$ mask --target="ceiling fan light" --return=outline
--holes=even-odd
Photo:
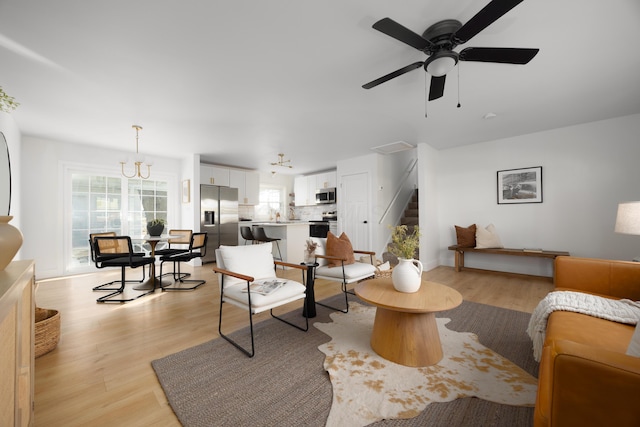
[[[443,53],[437,53],[426,60],[425,65],[425,70],[432,76],[436,77],[440,77],[445,75],[454,68],[458,61],[457,55],[453,52],[445,52]]]

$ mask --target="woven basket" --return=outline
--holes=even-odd
[[[376,268],[376,272],[375,272],[374,276],[376,279],[381,278],[391,278],[393,268],[391,268],[387,270],[381,270],[378,268]]]
[[[53,350],[58,344],[60,336],[60,316],[57,310],[35,307],[35,358],[39,357]]]

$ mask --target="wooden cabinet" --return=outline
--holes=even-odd
[[[33,424],[34,380],[34,333],[35,311],[34,292],[35,286],[33,261],[13,261],[5,270],[0,272],[0,426],[28,426]]]
[[[238,203],[245,205],[257,205],[259,202],[259,185],[260,177],[258,172],[229,169],[230,179],[230,187],[238,189]]]
[[[212,185],[229,186],[230,182],[230,169],[211,165],[200,164],[200,183],[203,184]]]

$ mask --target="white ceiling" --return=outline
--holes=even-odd
[[[420,34],[430,25],[442,19],[456,19],[464,23],[487,4],[488,0],[315,0],[106,0],[0,0],[0,86],[22,105],[12,113],[23,134],[131,151],[136,147],[132,124],[141,124],[140,152],[172,157],[198,152],[205,161],[267,171],[282,151],[296,168],[278,172],[300,174],[333,168],[337,160],[371,153],[370,148],[400,140],[415,144],[423,142],[442,149],[640,112],[640,2],[636,0],[526,0],[457,50],[470,46],[540,48],[540,52],[527,66],[464,62],[460,64],[459,96],[462,107],[458,109],[457,69],[448,75],[444,98],[428,103],[425,119],[425,72],[421,68],[366,91],[361,85],[406,65],[426,58],[422,53],[371,28],[375,21],[387,16]],[[482,117],[490,111],[498,116],[488,121]]]

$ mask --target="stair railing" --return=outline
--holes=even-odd
[[[379,225],[383,223],[386,217],[396,202],[399,197],[406,182],[411,175],[414,170],[416,166],[418,161],[417,159],[413,159],[413,162],[409,166],[405,172],[397,189],[394,196],[388,205],[381,217],[378,223]]]

